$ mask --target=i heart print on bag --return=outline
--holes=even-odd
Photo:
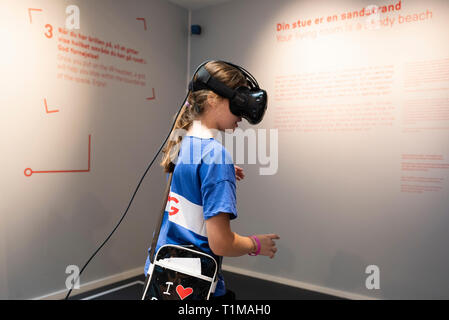
[[[185,298],[193,293],[193,289],[190,287],[185,288],[181,285],[179,285],[176,287],[176,291],[178,295],[181,299],[182,300],[186,299]]]

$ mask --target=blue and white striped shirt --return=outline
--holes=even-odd
[[[185,245],[192,244],[201,249],[206,253],[214,257],[219,264],[221,260],[210,249],[207,236],[205,221],[210,218],[222,212],[229,213],[231,219],[237,218],[236,201],[236,181],[234,165],[231,156],[222,144],[213,138],[203,138],[185,135],[182,140],[180,150],[171,183],[170,191],[156,248],[156,252],[162,245],[169,244]],[[220,272],[214,296],[222,296],[226,291],[223,276]],[[148,255],[145,267],[145,274],[148,273],[150,263]]]

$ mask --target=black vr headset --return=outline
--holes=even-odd
[[[249,87],[243,86],[233,89],[227,86],[217,79],[211,76],[204,66],[204,65],[210,61],[206,61],[198,68],[189,84],[189,90],[192,92],[205,89],[210,90],[223,97],[229,99],[230,103],[230,109],[231,113],[239,117],[243,117],[250,123],[254,125],[259,123],[263,119],[267,106],[267,92],[260,88],[255,78],[247,71],[243,68],[228,62],[221,61],[239,70],[245,77]],[[197,76],[196,81],[193,80],[196,74]]]

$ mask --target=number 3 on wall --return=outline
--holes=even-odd
[[[49,39],[51,39],[53,36],[53,32],[52,34],[53,29],[52,25],[48,24],[47,25],[46,23],[45,28],[47,28],[47,32],[43,34]]]

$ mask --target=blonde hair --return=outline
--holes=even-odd
[[[183,136],[176,136],[180,129],[189,130],[194,120],[197,120],[204,112],[208,105],[207,99],[210,94],[217,96],[213,91],[204,89],[189,93],[186,104],[182,108],[177,118],[172,132],[166,145],[162,150],[163,154],[162,160],[160,164],[163,168],[165,173],[172,172],[175,166],[172,161],[177,158]],[[240,86],[246,86],[247,84],[244,75],[236,68],[220,61],[211,61],[204,66],[211,76],[222,82],[230,88],[234,89]],[[195,75],[194,80],[198,77]]]

